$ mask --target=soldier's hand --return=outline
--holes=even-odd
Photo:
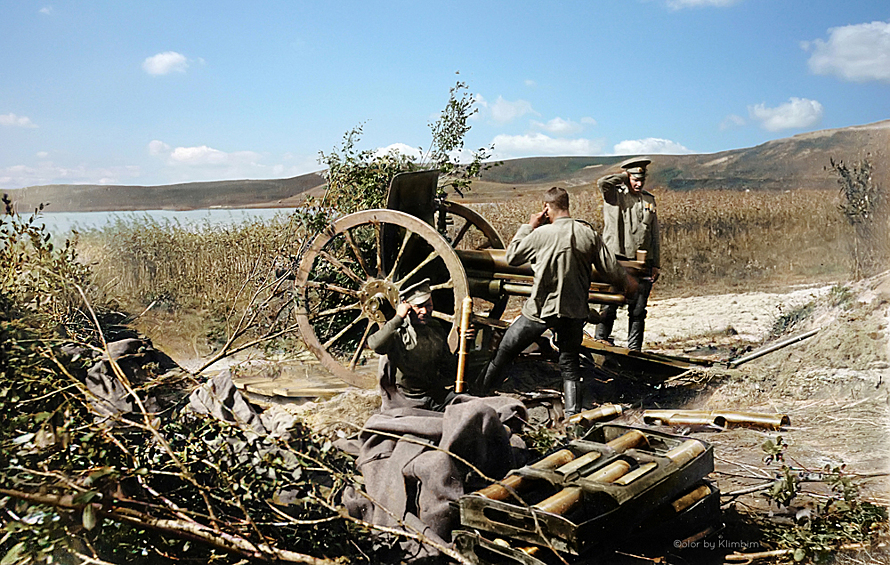
[[[660,270],[659,268],[653,267],[651,270],[651,278],[653,283],[657,281],[659,279],[660,275]]]
[[[408,314],[410,310],[410,305],[406,302],[400,302],[396,309],[396,314],[404,319],[408,317]]]
[[[531,214],[529,221],[530,226],[534,229],[548,222],[546,211],[542,211],[540,212]]]

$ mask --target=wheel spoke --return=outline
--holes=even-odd
[[[452,247],[456,249],[463,238],[472,226],[472,224],[469,220],[465,220],[465,222],[458,233],[452,241],[451,243]]]
[[[347,295],[355,298],[359,298],[359,292],[330,283],[315,281],[307,281],[305,285],[308,288],[325,290]]]
[[[453,315],[437,311],[433,311],[431,314],[432,317],[440,319],[445,321],[449,323],[453,323],[456,317]]]
[[[366,317],[361,313],[354,320],[345,326],[335,335],[322,345],[324,349],[328,350],[331,346],[357,324],[361,320]]]
[[[313,321],[323,317],[334,315],[340,313],[351,310],[359,309],[359,311],[362,307],[361,303],[356,303],[343,305],[333,308],[312,314],[309,318]]]
[[[431,285],[431,291],[434,291],[446,289],[454,289],[453,279],[449,279],[442,283]]]
[[[361,339],[351,360],[349,367],[350,370],[355,370],[356,365],[359,358],[364,348],[369,334],[374,322],[369,317],[368,323]]]
[[[326,251],[320,251],[319,256],[323,257],[336,267],[347,276],[359,284],[364,284],[364,281],[359,278],[351,269],[347,267],[338,259],[334,257]]]
[[[418,272],[424,267],[440,255],[434,250],[428,256],[411,270],[408,274],[401,278],[398,284],[401,286],[401,283],[409,279]]]
[[[410,230],[406,229],[404,237],[391,271],[387,276],[387,280],[392,281],[400,263],[404,252],[413,234]]]
[[[366,276],[366,277],[370,278],[372,276],[370,271],[366,265],[363,257],[360,251],[355,243],[351,234],[347,229],[344,233],[345,238],[358,262]]]
[[[377,276],[382,278],[384,273],[383,271],[384,267],[383,262],[383,228],[379,222],[372,222],[372,224],[376,229],[376,237],[377,243],[376,247],[377,257]]]

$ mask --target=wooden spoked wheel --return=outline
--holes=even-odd
[[[441,323],[449,333],[449,344],[454,351],[458,344],[458,320],[454,313],[469,292],[465,271],[451,245],[429,224],[411,215],[393,210],[375,209],[354,213],[337,220],[324,232],[314,238],[302,256],[295,282],[298,326],[304,343],[328,370],[347,383],[368,389],[377,383],[370,362],[374,355],[366,348],[367,338],[392,316],[397,305],[400,290],[425,278],[430,279],[434,304],[433,323]]]
[[[445,236],[453,248],[474,250],[487,249],[505,249],[505,243],[495,228],[481,215],[469,208],[454,202],[444,201],[440,203],[439,213],[445,212],[446,218],[444,223],[446,227]]]
[[[465,250],[505,249],[506,245],[497,230],[481,215],[469,208],[457,203],[443,200],[439,205],[438,215],[444,214],[446,218],[437,217],[437,224],[445,237],[454,249]],[[488,302],[492,304],[483,315],[489,318],[498,319],[506,309],[508,297],[504,296]]]

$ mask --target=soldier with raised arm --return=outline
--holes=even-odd
[[[448,345],[446,333],[432,317],[433,307],[432,295],[429,280],[425,279],[402,290],[395,315],[378,330],[368,338],[368,347],[382,355],[379,378],[384,408],[421,408],[441,412],[458,396],[450,387],[454,384],[457,362]]]
[[[542,211],[531,214],[529,223],[521,225],[506,251],[506,260],[512,265],[531,264],[534,276],[530,298],[524,304],[521,315],[507,330],[481,381],[481,392],[488,393],[501,384],[506,366],[523,350],[548,329],[554,330],[559,351],[559,365],[564,385],[566,415],[581,411],[582,400],[580,384],[581,376],[579,356],[583,337],[583,328],[589,314],[588,298],[593,266],[613,285],[631,294],[636,291],[637,281],[628,275],[594,229],[585,222],[573,219],[569,212],[569,196],[563,188],[553,187],[544,193]]]
[[[653,283],[658,280],[660,272],[660,238],[655,197],[643,189],[646,180],[647,168],[652,161],[645,157],[635,157],[621,163],[622,172],[604,176],[596,182],[602,193],[604,201],[603,211],[604,219],[603,239],[607,247],[620,259],[635,260],[637,251],[646,251],[646,274],[639,281],[639,292],[627,303],[629,324],[627,348],[638,351],[642,349],[647,304]],[[596,331],[595,339],[612,343],[611,336],[617,313],[617,305],[606,305],[600,313],[601,319]]]

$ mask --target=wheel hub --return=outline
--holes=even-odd
[[[386,317],[382,309],[384,302],[388,302],[394,309],[398,302],[399,292],[394,284],[385,280],[371,280],[365,284],[359,292],[359,299],[362,305],[362,311],[368,318],[380,324],[386,323]]]

